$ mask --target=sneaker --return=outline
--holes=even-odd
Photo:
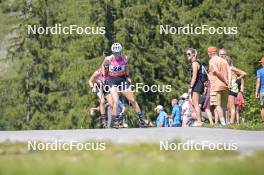
[[[195,123],[191,126],[196,127],[201,127],[202,125],[202,123],[194,122]]]

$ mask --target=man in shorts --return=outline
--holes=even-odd
[[[210,105],[215,107],[217,113],[220,119],[220,121],[222,125],[226,125],[225,116],[225,112],[224,112],[227,106],[228,93],[228,89],[230,81],[230,75],[229,66],[226,60],[225,60],[217,55],[217,48],[212,46],[208,47],[208,56],[210,57],[209,64],[209,78],[208,76],[211,85],[210,98]]]

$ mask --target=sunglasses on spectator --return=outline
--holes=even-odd
[[[186,56],[191,56],[191,53],[189,52],[185,53],[188,55]]]

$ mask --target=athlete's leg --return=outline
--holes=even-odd
[[[104,104],[105,104],[104,95],[100,90],[97,94],[99,101],[99,107],[101,115],[105,115],[105,111]]]
[[[132,91],[125,91],[121,93],[126,97],[129,102],[130,103],[131,103],[133,107],[136,112],[141,112],[140,108],[136,100],[135,99]]]
[[[118,88],[116,86],[112,86],[110,89],[110,93],[112,98],[112,115],[115,116],[117,115],[117,107],[119,98],[118,93]]]
[[[128,100],[132,105],[134,109],[139,120],[140,126],[141,127],[145,127],[149,124],[150,126],[153,124],[149,123],[149,121],[148,120],[144,118],[140,108],[135,98],[134,99],[134,95],[133,92],[129,89],[124,90],[126,91],[122,91],[122,93]]]
[[[111,110],[112,112],[113,108],[113,99],[111,94],[107,94],[106,97],[105,97],[108,103]]]

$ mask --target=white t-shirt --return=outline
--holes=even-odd
[[[189,112],[189,101],[187,100],[185,100],[182,106],[182,110],[183,116],[188,116]]]

